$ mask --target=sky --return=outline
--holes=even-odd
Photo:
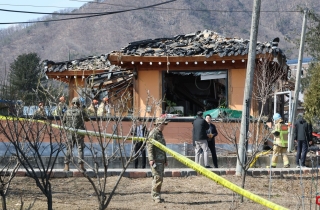
[[[13,0],[0,0],[0,9],[13,10],[25,11],[40,12],[49,12],[49,13],[61,10],[67,8],[73,8],[75,9],[80,7],[86,3],[91,0],[82,0],[78,1],[66,0]],[[46,15],[30,14],[24,13],[8,12],[0,11],[0,23],[11,22],[17,22],[33,20],[40,17],[44,16]],[[7,27],[11,25],[4,25],[0,24],[0,29]]]

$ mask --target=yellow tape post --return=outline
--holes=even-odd
[[[227,188],[255,202],[265,206],[271,209],[279,210],[283,210],[288,209],[265,199],[240,187],[225,179],[217,175],[211,171],[198,164],[186,157],[168,148],[157,141],[153,139],[147,139],[148,143],[150,143],[169,154],[174,158],[188,167],[193,169],[206,177]],[[69,128],[54,124],[52,124],[53,127],[61,129],[66,129],[70,131],[74,131],[81,135],[101,136],[106,137],[111,137],[115,139],[122,139],[126,137],[104,133],[100,133],[92,131],[81,130]],[[143,141],[147,138],[137,137],[127,137],[126,139]],[[0,121],[4,118],[0,115]],[[44,122],[43,120],[38,122]],[[5,118],[6,120],[10,118]]]

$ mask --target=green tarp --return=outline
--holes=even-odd
[[[206,111],[203,114],[204,117],[209,114],[213,119],[220,118],[232,118],[241,119],[242,115],[242,111],[234,110],[226,108],[216,108],[218,109],[214,109]]]

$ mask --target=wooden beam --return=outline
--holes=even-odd
[[[102,73],[107,71],[103,70],[85,70],[81,71],[77,70],[66,70],[68,71],[56,72],[46,72],[46,75],[49,77],[56,77],[57,79],[57,76],[61,77],[70,76],[83,76],[87,77],[93,74],[97,74]]]
[[[198,56],[200,55],[194,56],[182,56],[184,57],[178,56],[167,56],[169,57],[162,56],[164,57],[156,56],[135,56],[121,55],[114,53],[113,53],[109,55],[108,60],[113,64],[123,62],[152,62],[184,62],[189,61],[187,62],[202,61],[219,61],[226,60],[224,61],[231,60],[238,60],[247,59],[247,55],[241,56],[243,55],[235,56],[227,56],[221,57],[218,55],[214,55],[208,58],[204,56]]]
[[[140,71],[142,70],[159,71],[181,71],[181,70],[185,71],[189,71],[210,70],[217,70],[238,69],[245,69],[246,67],[246,62],[239,61],[235,61],[233,64],[232,61],[225,61],[225,64],[220,61],[215,64],[212,63],[212,62],[205,64],[202,62],[198,62],[196,65],[193,61],[192,63],[188,62],[188,64],[184,63],[179,63],[178,65],[175,63],[171,63],[168,67],[166,63],[164,63],[160,65],[155,63],[155,64],[150,65],[149,63],[145,63],[141,65],[139,64],[134,65],[135,68]],[[131,63],[125,63],[127,64],[122,64],[122,68],[131,68],[133,67]]]

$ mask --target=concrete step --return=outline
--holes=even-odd
[[[251,176],[255,176],[270,175],[270,172],[274,176],[278,176],[300,174],[318,174],[320,169],[304,168],[287,168],[252,168],[247,171],[247,175]],[[166,168],[164,176],[167,177],[184,177],[202,175],[196,171],[192,169],[186,168]],[[133,178],[145,178],[153,176],[150,169],[127,169],[123,174],[124,177]],[[51,177],[54,178],[82,177],[85,175],[83,173],[75,169],[71,169],[70,171],[66,172],[61,169],[54,169],[52,172]],[[221,176],[228,175],[236,175],[236,168],[210,168],[207,170],[211,171],[217,175]],[[119,176],[123,169],[109,169],[107,172],[107,176]],[[21,169],[17,172],[16,176],[22,177],[23,176],[33,176],[26,172],[26,170]],[[85,174],[90,177],[98,177],[92,170],[86,170]],[[40,171],[36,170],[35,176],[41,177]],[[103,177],[104,174],[102,170],[98,174],[99,177]]]

